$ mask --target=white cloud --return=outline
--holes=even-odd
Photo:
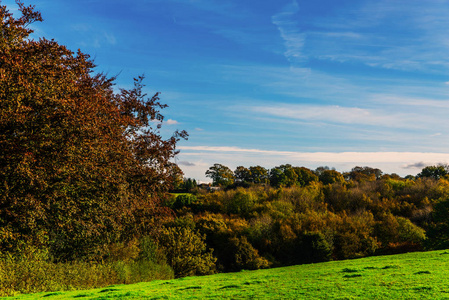
[[[285,158],[290,158],[296,161],[316,162],[321,163],[327,162],[342,163],[360,162],[367,163],[375,163],[379,162],[388,163],[402,161],[421,161],[423,157],[428,161],[449,161],[449,153],[435,153],[413,152],[305,152],[283,151],[270,150],[252,149],[224,146],[180,146],[179,149],[188,152],[182,154],[187,156],[200,155],[204,155],[201,152],[219,153],[223,154],[238,153],[242,154],[246,153],[255,154],[261,154],[271,156],[281,156]],[[191,151],[201,151],[199,152],[189,152]]]
[[[207,169],[215,163],[221,163],[233,169],[240,165],[248,166],[261,165],[267,168],[271,168],[278,165],[289,163],[295,166],[303,166],[314,169],[320,166],[325,166],[336,167],[340,172],[348,171],[355,166],[367,166],[379,168],[385,173],[395,173],[405,176],[411,173],[416,174],[420,172],[422,168],[428,165],[435,165],[449,162],[449,153],[419,152],[307,152],[279,151],[221,146],[217,147],[207,146],[181,146],[179,156],[195,165],[185,166],[180,166],[188,177],[192,177],[204,181],[208,181],[204,174]]]
[[[234,152],[245,153],[243,152],[250,153],[260,153],[264,154],[283,155],[290,155],[295,153],[296,152],[280,151],[261,150],[257,149],[248,149],[231,146],[215,146],[217,147],[211,146],[181,146],[177,149],[184,150],[196,151],[217,152],[223,152],[230,153]]]
[[[167,126],[168,125],[174,125],[179,124],[179,122],[175,120],[169,119],[166,121]]]

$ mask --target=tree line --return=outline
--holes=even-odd
[[[449,197],[449,167],[442,165],[425,167],[417,176],[401,177],[395,174],[384,174],[381,170],[368,167],[354,167],[350,172],[342,173],[326,167],[321,167],[314,171],[301,167],[284,165],[268,170],[259,167],[237,167],[234,172],[220,164],[213,164],[206,173],[221,190],[210,192],[201,189],[191,190],[191,194],[178,194],[165,204],[175,212],[174,219],[164,225],[169,228],[188,228],[191,233],[203,238],[205,252],[208,248],[216,260],[215,264],[208,260],[218,271],[233,271],[362,257],[372,255],[387,254],[447,248],[449,244]],[[186,253],[177,253],[182,258]]]
[[[325,166],[318,167],[316,170],[311,170],[305,167],[296,167],[289,164],[285,164],[269,169],[267,169],[259,165],[247,168],[243,166],[239,166],[233,171],[228,167],[222,164],[216,163],[207,170],[205,175],[212,179],[213,186],[219,186],[225,188],[230,187],[245,186],[247,187],[254,184],[267,184],[276,187],[304,186],[312,182],[320,182],[324,184],[341,183],[347,181],[354,180],[359,181],[366,180],[370,181],[384,177],[400,179],[401,177],[396,174],[384,174],[379,168],[363,167],[357,166],[353,168],[348,172],[341,173],[332,168]],[[416,176],[409,175],[404,178],[409,179],[428,177],[437,179],[442,178],[447,178],[449,167],[446,165],[438,165],[434,166],[427,166]]]

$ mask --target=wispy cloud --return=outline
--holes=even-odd
[[[75,31],[84,33],[92,30],[91,25],[92,24],[85,23],[76,23],[71,25],[71,29]]]
[[[95,48],[99,48],[106,44],[107,45],[117,45],[117,39],[114,33],[110,32],[102,31],[97,28],[91,24],[87,23],[77,23],[71,25],[71,30],[75,32],[82,37],[82,41],[79,43],[84,46],[91,45]]]
[[[105,31],[104,36],[106,41],[111,45],[115,45],[117,42],[117,40],[113,33],[106,33]]]
[[[357,39],[361,39],[363,36],[359,33],[348,31],[342,31],[340,32],[336,31],[330,32],[309,32],[309,34],[313,34],[330,38],[338,38]]]
[[[199,10],[203,11],[212,12],[216,14],[223,15],[229,15],[230,12],[240,15],[236,9],[235,11],[235,6],[231,1],[209,0],[187,0],[189,1],[181,0],[150,0],[156,2],[171,2],[181,4],[189,5],[194,7]]]
[[[413,1],[406,5],[401,1],[379,0],[381,1],[361,1],[353,3],[350,9],[336,10],[332,16],[314,18],[309,26],[322,29],[318,31],[305,32],[308,36],[307,55],[324,60],[327,59],[341,62],[362,63],[377,68],[411,71],[422,71],[441,74],[446,73],[449,68],[449,61],[447,54],[449,47],[447,40],[449,33],[449,20],[447,16],[449,12],[449,6],[446,1]],[[334,34],[337,29],[342,32],[349,32],[353,34],[343,36]]]
[[[394,95],[378,94],[376,95],[372,95],[370,100],[378,103],[382,103],[383,105],[388,104],[392,104],[406,106],[427,108],[442,109],[449,109],[449,94],[447,97],[440,100],[425,98],[408,97],[399,95]]]
[[[304,62],[305,57],[302,52],[304,46],[305,40],[305,34],[300,31],[296,18],[298,18],[299,6],[296,0],[295,0],[284,7],[282,11],[272,16],[272,23],[277,26],[278,31],[279,30],[281,37],[284,41],[286,50],[284,53],[285,57],[292,63]]]
[[[391,113],[378,109],[364,109],[355,107],[351,107],[316,105],[308,105],[298,104],[292,105],[280,104],[282,105],[266,106],[258,106],[249,108],[251,111],[286,118],[329,123],[335,123],[361,125],[366,125],[386,127],[400,127],[412,125],[416,117],[398,113]]]
[[[365,99],[372,97],[380,102],[375,103],[368,101],[357,106],[328,105],[324,103],[320,104],[311,104],[267,103],[257,102],[247,105],[237,105],[232,109],[243,113],[248,112],[247,116],[255,118],[262,117],[273,117],[273,122],[283,122],[289,120],[293,121],[295,120],[309,123],[352,126],[352,130],[357,130],[361,131],[371,128],[397,130],[404,129],[408,131],[412,129],[427,132],[428,135],[435,134],[435,122],[439,123],[440,134],[447,132],[449,128],[444,121],[449,110],[449,106],[446,101],[419,100],[407,102],[405,97],[403,98],[404,102],[388,102],[389,98],[383,99],[382,96],[370,95],[366,95]]]

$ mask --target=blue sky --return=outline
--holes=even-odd
[[[176,160],[187,176],[206,182],[205,171],[216,162],[230,167],[262,165],[267,168],[286,163],[312,168],[327,165],[343,172],[357,165],[376,167],[387,173],[416,174],[427,164],[449,163],[449,1],[443,0],[369,0],[313,0],[257,0],[108,0],[28,0],[24,4],[34,4],[43,14],[44,22],[33,25],[36,35],[54,39],[74,51],[79,48],[93,57],[100,71],[112,75],[120,74],[117,81],[119,87],[130,88],[134,77],[145,73],[148,94],[161,91],[161,100],[171,106],[164,111],[166,117],[163,132],[167,136],[176,129],[186,129],[190,135],[189,140],[179,143],[180,154]],[[2,4],[17,10],[13,0],[2,0]]]

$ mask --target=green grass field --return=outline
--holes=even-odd
[[[139,299],[212,299],[216,298],[225,299],[449,299],[449,251],[435,251],[429,252],[374,257],[358,259],[253,271],[244,271],[237,273],[219,274],[200,277],[188,277],[174,280],[160,281],[130,285],[117,285],[98,289],[79,291],[43,293],[6,298],[9,299]]]

